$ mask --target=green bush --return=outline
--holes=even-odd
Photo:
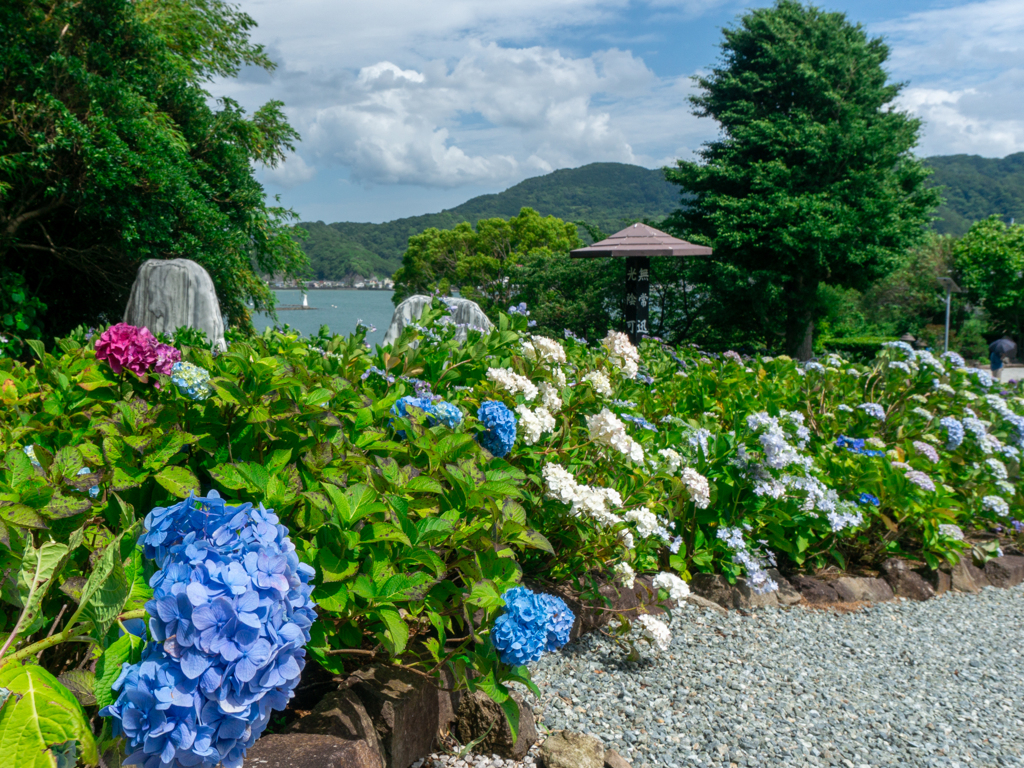
[[[846,338],[823,338],[816,341],[816,351],[821,352],[831,351],[841,353],[858,362],[868,362],[874,358],[884,343],[896,341],[897,339],[889,337],[850,337]]]

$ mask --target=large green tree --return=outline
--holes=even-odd
[[[299,273],[305,260],[288,227],[291,212],[267,203],[264,191],[253,175],[253,164],[276,165],[298,137],[284,118],[280,102],[270,102],[249,116],[234,102],[223,98],[214,108],[203,84],[216,76],[234,76],[242,65],[273,66],[262,49],[248,42],[252,19],[221,0],[9,0],[0,4],[0,25],[5,37],[0,52],[0,285],[12,274],[24,275],[28,291],[47,305],[44,321],[49,334],[60,333],[78,324],[120,319],[139,263],[150,258],[191,258],[209,270],[228,320],[243,328],[251,327],[249,304],[266,311],[274,300],[258,272]]]
[[[988,314],[992,330],[998,333],[1011,333],[1020,342],[1024,337],[1024,226],[1017,224],[1007,225],[996,215],[973,225],[953,247],[953,254],[960,279],[970,298],[984,307]]]
[[[575,224],[551,216],[543,217],[531,208],[523,208],[518,215],[510,219],[494,218],[479,220],[475,228],[466,221],[446,230],[431,228],[410,238],[401,267],[395,274],[395,305],[413,294],[430,294],[451,295],[455,290],[462,296],[478,302],[486,313],[496,308],[507,309],[517,291],[515,284],[509,279],[509,270],[529,257],[536,269],[544,269],[544,259],[556,254],[563,254],[581,245]]]
[[[713,118],[721,127],[721,138],[703,145],[699,162],[678,161],[678,168],[666,170],[668,178],[696,197],[672,221],[677,230],[711,240],[719,263],[733,278],[716,280],[717,287],[732,285],[749,302],[747,284],[764,283],[767,295],[781,295],[782,322],[767,312],[762,336],[770,341],[783,333],[786,351],[802,358],[810,357],[819,283],[862,288],[893,270],[901,253],[920,240],[939,195],[924,185],[928,172],[911,153],[919,135],[919,122],[893,106],[902,85],[889,81],[884,65],[890,51],[880,38],[869,38],[861,26],[850,23],[844,15],[784,0],[771,7],[749,12],[724,33],[721,64],[696,80],[702,91],[691,99],[696,115]]]

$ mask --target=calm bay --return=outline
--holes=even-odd
[[[392,301],[393,290],[354,290],[310,289],[306,295],[310,309],[300,310],[278,310],[276,325],[287,325],[307,336],[316,334],[322,325],[327,325],[334,334],[348,334],[354,331],[358,322],[368,327],[376,327],[375,331],[367,334],[367,341],[371,344],[380,344],[390,323],[394,308]],[[302,305],[302,295],[299,290],[275,290],[278,305]],[[262,313],[253,313],[253,323],[258,333],[275,325],[275,320]]]

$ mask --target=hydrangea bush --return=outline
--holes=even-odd
[[[526,683],[541,633],[522,607],[521,583],[573,582],[593,601],[606,583],[634,589],[646,575],[658,597],[678,602],[694,572],[719,572],[770,592],[774,566],[784,571],[855,563],[872,566],[895,554],[924,560],[936,567],[982,551],[971,542],[996,535],[1004,546],[1021,536],[1020,451],[1024,444],[1024,404],[1019,386],[1001,386],[959,359],[891,345],[867,366],[833,355],[802,365],[784,357],[721,356],[647,340],[637,349],[620,333],[590,343],[566,333],[561,341],[531,334],[525,314],[501,315],[492,331],[455,328],[438,304],[388,349],[368,350],[361,335],[304,339],[285,330],[236,341],[222,354],[182,337],[161,353],[142,330],[116,326],[88,339],[80,333],[48,351],[34,342],[35,365],[0,359],[0,556],[26,587],[15,604],[0,608],[0,630],[10,633],[0,663],[41,658],[40,674],[61,675],[95,659],[86,706],[121,713],[119,730],[134,744],[139,732],[127,690],[156,692],[170,674],[189,680],[192,712],[160,736],[146,760],[178,760],[235,759],[292,678],[266,677],[283,636],[245,636],[246,595],[297,577],[318,607],[311,625],[288,630],[293,661],[307,630],[306,656],[337,674],[374,660],[401,662],[482,690],[506,705],[510,681]],[[198,529],[193,540],[160,542],[158,514],[145,527],[150,560],[134,547],[135,510],[174,509],[202,488],[251,507],[237,530]],[[267,558],[233,568],[221,546],[243,546],[240,531],[261,528],[295,544],[282,571]],[[68,631],[93,633],[96,652],[49,628],[62,611],[76,616]],[[150,602],[153,634],[149,648],[118,624],[145,614]],[[202,568],[195,599],[168,601],[186,569]],[[223,737],[199,738],[212,689],[218,704],[206,714],[228,718]],[[666,628],[654,617],[631,630],[656,648],[666,645]],[[227,694],[215,678],[242,665]],[[164,574],[150,590],[144,570],[158,565]],[[246,715],[220,709],[233,696]],[[84,601],[78,587],[91,579],[97,585]],[[261,519],[260,505],[274,509],[278,522]],[[89,747],[81,727],[67,738]],[[220,632],[231,620],[243,635]]]

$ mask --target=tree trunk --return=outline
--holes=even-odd
[[[818,281],[808,282],[801,279],[787,297],[789,308],[786,319],[786,353],[797,360],[809,360],[813,355],[813,341],[814,321],[817,297]]]

